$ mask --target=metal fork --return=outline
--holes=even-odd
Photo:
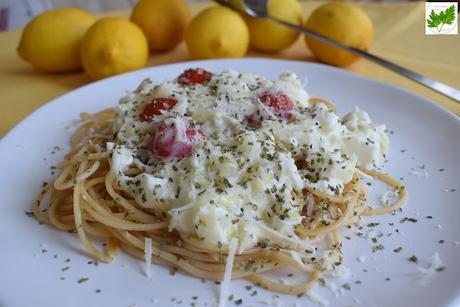
[[[403,76],[427,87],[443,95],[452,99],[458,103],[460,103],[460,91],[446,84],[431,79],[420,74],[365,51],[352,47],[344,45],[315,32],[279,19],[269,15],[268,10],[268,0],[214,0],[218,3],[254,17],[265,18],[277,22],[294,30],[312,37],[320,41],[345,50],[351,53],[367,59],[371,61],[387,68]]]

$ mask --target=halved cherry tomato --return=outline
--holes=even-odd
[[[200,143],[205,138],[201,130],[198,126],[191,126],[189,118],[178,117],[176,120],[180,120],[184,122],[177,127],[174,122],[168,123],[164,121],[160,122],[156,127],[155,134],[152,140],[152,152],[158,157],[163,159],[172,158],[181,158],[187,156],[192,152],[196,145]]]
[[[280,91],[265,91],[258,97],[260,101],[265,105],[277,116],[281,118],[289,120],[292,116],[293,104],[291,100],[284,92]]]
[[[169,110],[173,108],[176,104],[177,100],[173,98],[154,98],[151,102],[146,104],[142,113],[141,112],[140,118],[142,121],[146,121],[150,122],[151,121],[153,116],[156,115],[160,115],[162,110]]]
[[[177,80],[179,84],[186,86],[190,85],[199,84],[203,85],[209,82],[213,75],[214,74],[206,70],[200,68],[196,68],[194,69],[188,69],[183,72],[178,78]]]

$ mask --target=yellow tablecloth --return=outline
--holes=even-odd
[[[375,25],[375,41],[371,51],[378,55],[437,80],[444,82],[460,89],[460,35],[424,35],[425,10],[423,1],[399,4],[369,3],[359,4],[369,14]],[[21,29],[0,34],[0,137],[2,136],[28,114],[43,104],[67,92],[91,82],[84,73],[48,74],[39,71],[21,60],[16,53],[16,48],[20,39]],[[447,108],[456,114],[460,114],[460,105],[453,101],[366,60],[361,60],[347,69],[368,77],[394,84],[424,96]],[[250,51],[247,56],[258,56],[313,61],[311,54],[306,47],[302,38],[292,46],[279,54],[264,54]],[[182,44],[172,51],[160,54],[151,54],[148,66],[189,60],[184,42]],[[306,17],[322,2],[302,2]],[[195,14],[212,3],[193,4],[192,8]],[[128,12],[115,12],[111,15],[128,16]]]

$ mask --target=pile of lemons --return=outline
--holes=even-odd
[[[169,50],[177,46],[184,38],[190,55],[193,59],[200,59],[244,56],[249,48],[268,53],[278,52],[287,48],[297,41],[299,33],[268,20],[243,15],[223,6],[213,6],[202,11],[192,19],[191,10],[185,0],[141,0],[134,6],[129,20],[119,17],[107,17],[99,19],[84,10],[73,8],[67,8],[48,11],[34,18],[24,29],[18,48],[19,55],[25,60],[42,70],[52,72],[74,71],[84,69],[91,78],[95,80],[144,67],[148,61],[149,51],[160,52]],[[329,3],[318,7],[305,22],[303,12],[298,0],[270,0],[268,6],[269,13],[276,18],[307,28],[350,46],[365,50],[369,48],[373,39],[373,28],[371,20],[361,9],[350,3]],[[305,36],[307,45],[316,58],[323,62],[338,66],[345,66],[357,60],[355,56]]]

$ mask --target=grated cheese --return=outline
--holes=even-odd
[[[315,289],[310,289],[306,295],[309,299],[315,303],[316,303],[322,306],[329,306],[329,301],[323,298],[318,294],[313,290]]]
[[[219,302],[218,306],[220,307],[224,307],[226,303],[227,299],[226,299],[228,291],[231,278],[232,271],[234,259],[238,243],[238,239],[232,238],[229,245],[229,249],[225,267],[224,276],[221,284],[221,288]]]
[[[331,272],[330,275],[331,276],[335,277],[339,277],[343,279],[349,279],[352,274],[350,269],[344,265],[341,265],[337,267],[336,266],[336,270]]]
[[[410,170],[409,173],[410,175],[422,177],[428,178],[429,176],[428,172],[426,171],[420,171]]]
[[[294,261],[296,261],[301,267],[306,268],[307,268],[306,264],[304,263],[299,255],[299,252],[298,252],[294,250],[289,250],[288,252],[290,253]]]
[[[114,144],[115,145],[113,142],[106,142],[106,146],[107,152],[112,152],[114,148]]]
[[[312,194],[308,194],[306,199],[307,203],[307,207],[306,216],[309,217],[312,215],[314,207],[315,204],[313,195]]]
[[[311,251],[313,255],[314,254],[316,250],[315,249],[312,245],[303,240],[288,236],[278,232],[267,226],[265,224],[258,221],[254,221],[254,224],[259,226],[262,230],[266,231],[266,232],[274,237],[271,238],[279,240],[281,242],[285,241],[291,243],[304,249]]]
[[[335,298],[336,297],[343,296],[345,294],[345,290],[341,287],[338,287],[335,283],[329,282],[327,282],[326,285],[327,288],[331,291]]]
[[[263,300],[259,301],[260,304],[274,306],[280,307],[281,306],[281,302],[279,298],[280,297],[273,297],[273,299],[271,300]]]
[[[438,269],[442,267],[443,263],[438,252],[436,252],[431,256],[431,260],[428,267],[426,268],[419,266],[417,268],[420,275],[419,276],[420,280],[419,281],[420,285],[425,286],[430,279],[431,279]]]
[[[388,206],[386,207],[393,205],[399,198],[399,192],[396,190],[388,190],[383,194],[381,195],[380,200],[383,206]]]
[[[144,254],[145,266],[145,270],[147,278],[151,279],[151,269],[152,249],[152,242],[151,238],[147,238],[146,236],[144,243]]]
[[[365,256],[359,256],[358,258],[357,256],[357,261],[361,263],[365,262],[367,259],[367,257]]]

